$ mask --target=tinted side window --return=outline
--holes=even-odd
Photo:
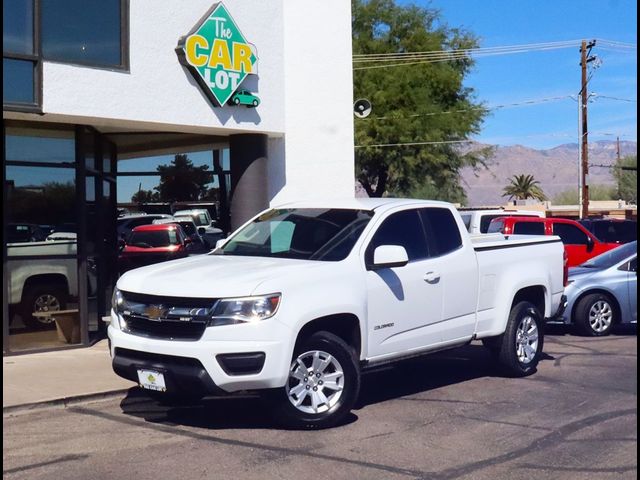
[[[513,233],[515,234],[532,235],[545,235],[545,227],[543,222],[515,222]]]
[[[490,224],[487,233],[502,233],[504,228],[504,220],[502,220],[494,219]]]
[[[458,249],[462,244],[459,228],[451,211],[443,208],[426,208],[419,211],[427,233],[427,240],[429,247],[429,253],[431,257],[444,255]]]
[[[425,241],[424,232],[417,210],[407,210],[392,214],[386,219],[382,223],[374,235],[366,251],[365,260],[367,264],[372,264],[374,251],[378,246],[385,245],[396,245],[404,247],[406,249],[409,261],[426,258],[428,256],[426,240]]]
[[[553,233],[561,238],[563,244],[571,244],[584,245],[588,244],[588,238],[586,234],[574,225],[559,223],[553,223]]]

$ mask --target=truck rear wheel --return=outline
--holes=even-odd
[[[20,314],[23,322],[28,328],[41,330],[55,327],[54,316],[47,316],[37,317],[32,314],[35,312],[52,312],[66,309],[67,294],[65,289],[59,286],[40,284],[28,286],[23,293],[20,311]]]
[[[343,339],[331,333],[322,331],[314,334],[304,341],[294,353],[286,385],[276,391],[272,397],[274,411],[277,420],[288,427],[314,429],[334,427],[349,413],[358,397],[360,386],[360,374],[355,352]]]
[[[508,375],[516,377],[522,377],[534,373],[542,353],[544,336],[542,317],[537,308],[532,303],[524,301],[516,304],[511,311],[505,332],[502,337],[498,358]]]

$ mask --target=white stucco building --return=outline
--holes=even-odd
[[[3,3],[5,25],[3,55],[4,75],[3,117],[5,148],[4,162],[4,231],[18,243],[24,230],[67,224],[77,233],[77,252],[68,255],[77,262],[79,295],[75,301],[82,319],[93,309],[98,317],[107,310],[105,296],[114,279],[107,260],[114,259],[116,210],[125,181],[148,190],[145,178],[157,177],[158,158],[182,153],[211,152],[211,168],[219,198],[217,214],[221,223],[234,227],[266,205],[313,197],[345,197],[354,195],[354,170],[351,43],[351,4],[342,0],[308,1],[292,0],[226,0],[220,4],[204,0],[124,0],[60,1],[21,0]],[[91,284],[83,281],[91,270],[88,259],[95,260],[99,285],[95,309],[91,304]],[[4,287],[11,283],[12,250],[4,244]],[[206,89],[218,80],[214,90],[228,83],[222,106],[216,105],[216,94]],[[52,184],[70,186],[65,200],[51,198]],[[4,320],[5,351],[9,351],[10,326]],[[89,329],[83,320],[81,341],[88,342]],[[37,263],[48,254],[40,252],[27,257]],[[237,86],[227,80],[240,79],[247,77]],[[13,306],[4,304],[5,314]]]

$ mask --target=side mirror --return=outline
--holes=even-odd
[[[191,244],[192,242],[191,238],[187,237],[184,240],[184,244],[187,245]]]
[[[383,245],[377,247],[374,252],[373,264],[370,268],[375,269],[402,267],[408,263],[408,256],[404,247],[395,245]]]
[[[226,242],[226,239],[219,239],[216,243],[215,248],[217,249],[223,247]]]
[[[206,228],[204,227],[198,227],[197,231],[199,235],[204,236],[206,233]]]
[[[118,241],[118,247],[120,251],[122,251],[126,245],[126,243],[124,239],[120,238]]]
[[[589,252],[593,251],[595,245],[593,239],[590,237],[588,237],[587,244],[587,252]]]
[[[215,227],[217,226],[217,222],[214,220],[212,220],[210,224],[211,227]]]

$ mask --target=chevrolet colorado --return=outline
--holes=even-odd
[[[294,427],[319,428],[335,425],[350,411],[359,393],[361,371],[387,362],[463,345],[480,338],[511,375],[522,376],[534,373],[542,351],[544,318],[552,316],[560,305],[563,292],[563,245],[558,237],[485,235],[472,240],[454,206],[442,202],[383,198],[291,203],[264,211],[246,223],[209,254],[135,269],[121,277],[114,292],[109,334],[114,371],[169,402],[184,396],[199,398],[213,393],[261,390],[271,399],[279,419]]]

